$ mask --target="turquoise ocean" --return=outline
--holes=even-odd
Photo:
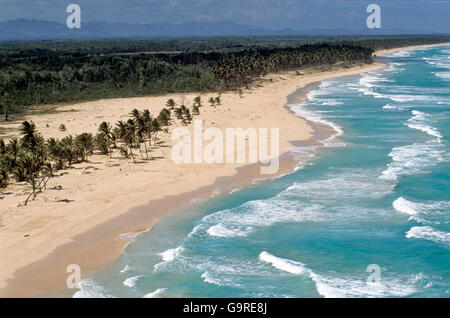
[[[312,90],[302,104],[287,105],[293,112],[319,124],[332,126],[336,131],[335,137],[323,141],[326,146],[314,149],[314,157],[290,174],[210,199],[196,202],[183,210],[165,217],[151,230],[135,238],[115,262],[82,282],[74,297],[450,297],[450,47],[433,47],[409,51],[400,51],[381,58],[388,65],[384,69],[349,77],[327,80]],[[298,152],[309,150],[298,148]]]

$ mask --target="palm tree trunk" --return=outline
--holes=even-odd
[[[136,162],[132,149],[131,145],[129,146],[131,157],[132,155],[133,161],[135,164]]]
[[[148,158],[148,150],[147,145],[145,140],[144,139],[144,144],[146,156],[147,160]]]
[[[142,160],[144,160],[143,153],[142,154],[141,144],[139,143],[138,145]]]

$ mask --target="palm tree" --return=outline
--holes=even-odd
[[[126,131],[132,138],[132,146],[136,146],[136,124],[134,120],[130,119],[126,122]]]
[[[101,149],[102,153],[106,154],[109,152],[110,158],[112,155],[112,150],[110,146],[113,142],[115,147],[115,140],[113,141],[114,138],[112,130],[112,126],[108,123],[104,122],[102,122],[99,127],[98,131],[100,135],[104,138],[97,137],[97,141],[103,146],[107,145],[107,147],[108,151],[105,153],[103,150],[105,149]]]
[[[82,161],[86,161],[86,163],[88,159],[88,155],[93,153],[92,152],[94,143],[93,135],[90,133],[83,133],[75,137],[75,143],[79,148],[81,151],[82,157]]]
[[[110,148],[110,144],[108,139],[105,134],[101,133],[97,133],[95,137],[94,138],[94,142],[97,148],[102,154],[107,155],[109,154],[111,156]]]
[[[141,116],[136,122],[136,134],[139,145],[139,150],[141,154],[142,159],[144,159],[142,153],[140,143],[143,141],[147,159],[148,157],[148,151],[145,138],[147,135],[146,130],[147,132],[147,126],[145,121]]]
[[[63,148],[62,143],[58,140],[54,138],[50,138],[46,141],[46,145],[47,151],[52,159],[56,162],[56,166],[55,168],[59,170],[64,168],[64,163]]]
[[[158,116],[158,121],[160,121],[161,125],[168,126],[170,123],[171,117],[171,115],[170,111],[164,108],[160,113]]]
[[[63,138],[60,143],[61,149],[61,158],[62,158],[68,162],[69,168],[71,167],[73,162],[77,161],[80,154],[80,152],[75,143],[75,141],[72,135],[70,135]]]
[[[22,136],[21,143],[31,150],[32,151],[34,151],[37,146],[39,142],[39,136],[37,132],[35,124],[32,122],[25,121],[21,124],[20,131],[20,132]]]
[[[142,119],[146,122],[148,122],[152,120],[150,112],[148,109],[145,109],[142,113]]]
[[[130,125],[130,121],[128,121],[125,127],[124,133],[122,136],[122,138],[126,146],[128,146],[131,155],[133,159],[133,162],[136,163],[135,157],[132,150],[133,145],[135,137],[134,125]]]
[[[195,105],[193,107],[193,115],[199,115],[200,113],[199,107]]]
[[[54,174],[57,169],[49,162],[47,162],[42,166],[41,171],[42,179],[42,183],[41,188],[47,189],[46,188],[46,186],[49,180],[54,177]]]
[[[199,107],[203,106],[201,104],[202,100],[201,102],[201,98],[202,97],[198,96],[194,98],[194,101],[197,106]]]
[[[140,114],[139,110],[135,109],[133,109],[130,114],[133,118],[134,120],[138,120],[140,118]]]
[[[121,139],[123,138],[126,132],[126,130],[127,124],[121,120],[116,123],[116,125],[118,138]]]
[[[176,114],[177,119],[180,119],[184,118],[182,117],[183,115],[182,110],[181,108],[177,108],[173,111],[175,111],[175,116]],[[183,104],[182,107],[185,107]]]
[[[38,189],[37,185],[37,181],[36,179],[41,168],[41,164],[35,157],[32,153],[27,151],[25,152],[21,152],[18,159],[18,163],[16,169],[16,173],[24,176],[24,181],[30,184],[32,188],[32,192],[25,201],[26,206],[30,197],[35,194],[36,190]]]
[[[176,103],[173,99],[169,99],[166,103],[166,106],[170,108],[172,111],[176,105]]]
[[[220,96],[218,96],[215,98],[215,103],[216,101],[217,105],[221,105],[222,100]]]
[[[157,139],[157,135],[159,131],[163,131],[162,130],[160,123],[158,119],[154,119],[152,124],[153,128],[154,136],[154,146],[156,146]]]
[[[190,112],[188,108],[185,115],[185,118],[189,124],[190,124],[193,118],[193,117]]]
[[[5,151],[6,149],[6,157],[9,168],[11,171],[16,165],[18,156],[21,150],[20,144],[19,140],[15,137],[13,137],[6,146]]]
[[[9,180],[9,175],[7,169],[4,167],[0,167],[0,188],[6,188],[8,186]]]
[[[6,147],[5,143],[3,139],[0,139],[0,156],[4,156],[6,153]]]
[[[212,97],[209,98],[209,104],[210,102],[211,106],[215,106],[216,100]]]

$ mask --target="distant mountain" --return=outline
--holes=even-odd
[[[314,36],[318,35],[325,36],[351,35],[410,34],[424,34],[424,32],[416,32],[412,31],[383,29],[377,30],[317,29],[315,30],[302,30],[302,31],[290,29],[275,30],[268,30],[264,28],[229,22],[192,22],[177,24],[167,22],[159,23],[140,24],[124,23],[115,23],[96,21],[82,23],[81,29],[70,29],[63,23],[30,19],[17,19],[4,22],[0,22],[0,40],[35,40],[58,39],[83,39],[106,38],[171,37],[208,36],[245,36],[268,35],[297,35]]]

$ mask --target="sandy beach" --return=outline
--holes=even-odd
[[[149,230],[162,217],[181,208],[195,199],[209,197],[250,184],[256,178],[261,178],[258,165],[234,164],[175,164],[171,159],[171,145],[170,132],[182,125],[175,120],[168,133],[160,134],[165,146],[156,147],[151,151],[152,160],[147,161],[139,160],[135,165],[132,160],[120,159],[118,153],[111,158],[97,154],[89,158],[89,162],[75,165],[50,181],[46,190],[27,206],[22,204],[26,196],[25,185],[15,183],[0,192],[0,297],[61,296],[70,296],[71,292],[65,288],[67,264],[79,264],[84,277],[113,261],[121,253],[131,237],[143,231]],[[201,95],[205,105],[196,119],[203,119],[204,128],[213,127],[223,130],[227,128],[280,128],[280,148],[281,160],[278,175],[290,172],[303,158],[294,157],[289,151],[299,142],[313,142],[318,129],[304,119],[292,115],[285,106],[288,95],[310,84],[334,77],[348,76],[383,68],[385,64],[375,63],[347,68],[337,66],[321,71],[314,69],[302,70],[300,76],[295,72],[268,75],[250,89],[244,90],[242,95],[231,93],[222,94],[222,105],[214,108],[205,103],[212,94]],[[167,99],[172,98],[179,104],[182,98],[188,106],[198,94],[173,95],[102,100],[66,105],[41,106],[10,122],[0,124],[0,138],[8,139],[18,134],[18,127],[22,120],[32,120],[44,137],[60,138],[85,132],[95,133],[100,123],[104,121],[114,123],[128,118],[131,110],[148,108],[152,114],[157,114],[164,106]],[[375,52],[377,56],[384,54],[423,47],[415,46]],[[63,123],[68,129],[63,132],[57,128]]]

